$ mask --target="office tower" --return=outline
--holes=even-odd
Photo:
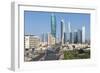
[[[42,45],[46,45],[48,42],[48,34],[46,33],[42,33],[41,39],[41,43]]]
[[[57,34],[56,41],[56,43],[60,43],[61,41],[60,40],[60,36],[61,35]]]
[[[69,21],[68,23],[68,31],[70,34],[71,30],[71,26]]]
[[[51,19],[51,32],[52,36],[56,38],[56,17],[52,12]]]
[[[61,21],[61,43],[64,44],[65,44],[66,39],[65,38],[66,33],[65,32],[65,24],[63,18]]]
[[[77,31],[78,35],[78,43],[82,43],[82,30],[79,30]]]
[[[82,43],[85,43],[85,39],[86,41],[85,36],[85,25],[83,25],[82,28]]]
[[[67,44],[68,40],[68,24],[65,23],[65,41]]]
[[[76,29],[74,32],[74,42],[75,44],[78,43],[78,34]]]
[[[48,33],[48,45],[51,45],[51,33]]]
[[[45,33],[45,42],[48,42],[48,33]]]
[[[61,42],[63,45],[63,25],[64,21],[62,19],[61,21]]]
[[[69,43],[72,43],[73,39],[71,38],[73,37],[72,32],[69,33],[70,37],[69,35],[70,39],[68,40],[70,40]]]
[[[46,41],[44,39],[44,33],[42,33],[41,36],[41,42],[42,42]]]
[[[72,40],[72,35],[70,22],[68,22],[68,40],[70,44]]]
[[[72,33],[72,42],[70,43],[74,43],[74,32],[70,32]]]
[[[43,34],[42,38],[43,42],[48,42],[48,33],[43,33],[42,36]]]
[[[68,33],[64,32],[64,45],[67,41],[67,34]]]

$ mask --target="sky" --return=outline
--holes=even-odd
[[[80,29],[82,29],[82,26],[85,25],[85,30],[86,28],[85,32],[86,30],[86,39],[89,39],[90,37],[90,14],[82,13],[69,13],[65,12],[67,13],[56,12],[43,12],[29,11],[24,11],[24,25],[25,29],[24,27],[25,35],[30,34],[36,35],[39,36],[43,33],[46,33],[51,32],[51,19],[50,21],[52,13],[54,13],[54,14],[56,17],[56,30],[57,36],[60,36],[60,32],[61,20],[63,19],[65,23],[66,27],[68,24],[69,21],[71,26],[72,31]],[[67,27],[66,28],[66,33],[67,31]]]

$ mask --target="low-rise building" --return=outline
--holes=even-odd
[[[40,38],[38,36],[32,35],[25,35],[24,40],[24,46],[26,49],[33,48],[38,48],[40,44]]]

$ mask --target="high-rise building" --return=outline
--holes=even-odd
[[[42,33],[41,40],[41,42],[48,42],[48,33]]]
[[[73,41],[73,35],[71,31],[69,34],[69,43],[72,43]]]
[[[78,35],[77,33],[78,37],[78,43],[82,43],[82,30],[79,30],[77,31]]]
[[[74,32],[74,42],[75,44],[78,43],[78,34],[76,29]]]
[[[56,38],[56,15],[55,17],[54,13],[52,13],[51,18],[51,32],[52,36]]]
[[[57,34],[56,41],[56,43],[60,43],[61,41],[60,34]]]
[[[48,33],[45,33],[45,42],[48,42]]]
[[[67,41],[67,34],[68,33],[64,32],[64,45]]]
[[[65,23],[65,43],[67,43],[69,39],[68,38],[69,31],[68,30],[68,24]]]
[[[72,34],[70,22],[68,22],[68,40],[70,44],[72,41]]]
[[[74,43],[74,32],[71,32],[72,36],[72,42],[70,43]]]
[[[48,33],[42,33],[41,39],[41,43],[42,47],[43,45],[47,45],[48,43]]]
[[[85,39],[86,41],[85,36],[85,25],[83,25],[82,28],[82,43],[85,43]]]
[[[69,21],[68,23],[68,31],[70,34],[71,30],[71,26]]]
[[[65,36],[66,38],[65,28],[65,24],[63,18],[61,21],[61,43],[64,44],[65,44],[66,40],[66,39]]]
[[[44,33],[42,33],[41,36],[41,42],[42,42],[46,41],[44,39]]]

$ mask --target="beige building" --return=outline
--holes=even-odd
[[[56,38],[54,37],[49,33],[48,34],[48,45],[54,45],[56,42]]]
[[[25,48],[38,48],[40,44],[40,38],[38,36],[30,35],[25,35],[24,40],[25,40],[24,43]]]

